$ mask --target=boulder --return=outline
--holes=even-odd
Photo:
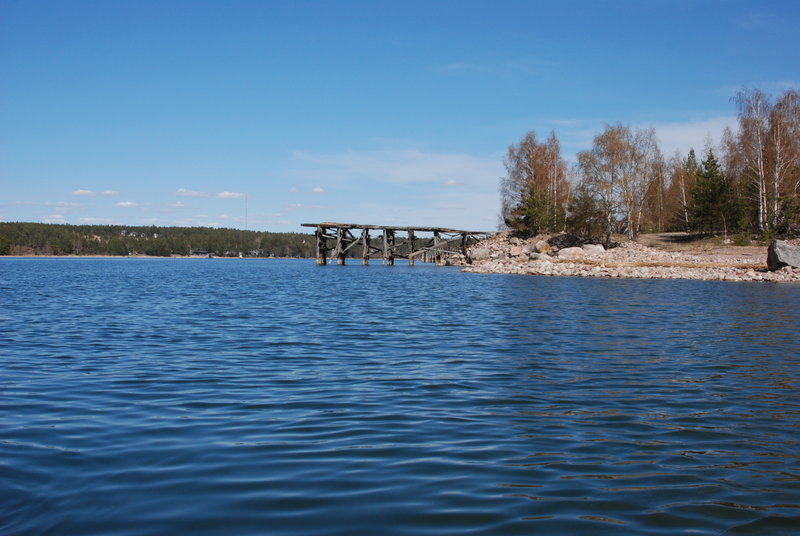
[[[545,241],[543,240],[539,240],[535,245],[535,251],[538,253],[546,253],[550,251],[552,249],[550,245]]]
[[[513,257],[517,257],[522,255],[523,253],[523,247],[518,245],[512,245],[510,249],[510,256]]]
[[[550,256],[544,253],[537,253],[535,252],[530,254],[529,259],[531,261],[540,261],[551,260]]]
[[[559,249],[564,249],[581,246],[583,242],[579,237],[566,233],[551,237],[547,242],[551,247]]]
[[[474,261],[478,261],[487,260],[491,257],[491,251],[489,248],[480,246],[482,247],[477,247],[470,250],[469,255],[470,259]]]
[[[773,240],[768,248],[767,257],[767,266],[770,271],[776,271],[786,266],[790,266],[794,268],[800,267],[800,246],[794,246],[784,241],[778,240]]]
[[[601,254],[605,252],[603,245],[597,244],[586,244],[581,247],[584,251],[590,254]]]
[[[558,257],[562,259],[575,259],[583,257],[585,254],[584,250],[580,247],[569,247],[558,250]]]

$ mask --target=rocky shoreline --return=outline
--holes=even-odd
[[[473,264],[464,267],[464,272],[559,276],[620,278],[790,282],[800,283],[800,269],[789,266],[773,271],[766,269],[767,248],[763,248],[763,254],[738,253],[733,246],[724,254],[687,251],[666,251],[630,241],[623,242],[617,247],[606,249],[601,245],[576,243],[574,238],[565,238],[540,236],[524,239],[513,236],[511,232],[503,231],[473,246],[469,252]]]

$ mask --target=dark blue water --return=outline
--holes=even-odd
[[[608,280],[463,274],[455,269],[426,266],[316,267],[312,261],[79,259],[1,259],[0,268],[0,524],[1,534],[287,534],[306,535],[451,534],[632,534],[800,534],[800,285],[638,280]]]

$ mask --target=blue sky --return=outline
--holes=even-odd
[[[220,226],[275,231],[304,231],[299,223],[327,221],[494,230],[499,210],[498,181],[506,148],[532,130],[542,137],[555,130],[566,159],[573,160],[609,122],[656,128],[664,154],[702,147],[709,136],[716,143],[723,126],[735,124],[734,91],[746,85],[774,94],[800,85],[800,2],[682,1],[342,1],[0,0],[0,221]]]

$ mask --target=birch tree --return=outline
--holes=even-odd
[[[769,118],[771,104],[768,96],[758,89],[751,89],[744,88],[737,93],[733,99],[737,106],[739,117],[739,147],[747,174],[754,185],[758,232],[764,232],[768,226],[767,172],[765,159],[767,142]]]
[[[781,217],[781,199],[797,196],[800,189],[800,135],[800,96],[794,89],[784,93],[775,103],[770,111],[769,120],[769,131],[767,137],[767,156],[769,195],[772,211],[770,222],[772,228],[776,228]]]
[[[554,132],[545,142],[538,142],[535,132],[531,131],[517,144],[511,144],[504,162],[508,174],[501,179],[501,188],[503,220],[508,227],[529,232],[548,231],[558,231],[563,229],[570,189],[566,176],[566,164],[560,153],[560,144]]]
[[[629,127],[618,124],[605,126],[604,132],[594,138],[592,149],[578,154],[578,162],[584,189],[596,199],[607,223],[606,236],[608,241],[612,232],[624,232],[632,239],[636,238],[641,230],[646,208],[646,199],[654,183],[662,178],[664,166],[662,157],[653,129],[648,129],[632,131]]]

